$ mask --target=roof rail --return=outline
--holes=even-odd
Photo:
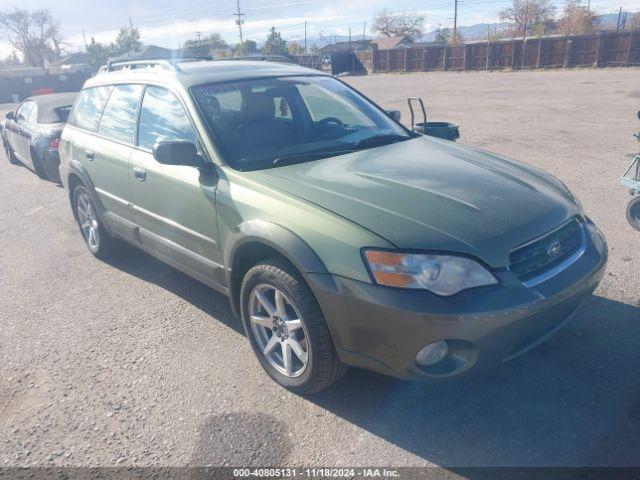
[[[289,63],[294,64],[295,62],[287,56],[281,55],[248,55],[246,56],[242,56],[227,58],[220,58],[219,60],[249,61],[271,61],[276,62]]]
[[[172,60],[164,59],[129,60],[117,61],[110,61],[99,69],[98,73],[112,72],[119,70],[128,70],[158,67],[175,72],[182,72],[182,69],[179,67],[178,62],[191,62],[212,60],[212,57],[180,57]]]

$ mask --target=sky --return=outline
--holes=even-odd
[[[92,37],[97,41],[110,42],[114,38],[118,28],[128,23],[130,18],[134,25],[140,28],[144,42],[172,48],[176,48],[188,38],[195,38],[197,31],[203,36],[216,32],[230,43],[238,42],[238,29],[235,23],[236,0],[105,0],[97,2],[89,0],[31,0],[26,4],[31,9],[48,9],[61,22],[64,38],[72,50],[82,50],[83,34],[87,41]],[[425,16],[425,32],[453,24],[453,0],[240,0],[241,11],[245,13],[243,31],[245,37],[263,43],[271,26],[275,26],[287,40],[300,40],[304,38],[305,20],[309,38],[320,39],[336,35],[347,35],[350,27],[354,38],[363,34],[371,35],[371,20],[378,11],[386,8],[396,13],[415,12]],[[499,12],[510,4],[512,0],[459,0],[458,24],[466,25],[499,21]],[[621,6],[628,11],[640,11],[640,0],[591,0],[591,7],[600,13],[613,13]],[[5,12],[26,5],[23,0],[2,0],[0,10]],[[11,50],[5,36],[0,31],[0,56],[5,57]],[[557,0],[558,7],[563,1]]]

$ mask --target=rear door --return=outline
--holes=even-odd
[[[164,140],[187,140],[199,145],[198,135],[184,106],[177,96],[165,88],[149,86],[145,92],[140,113],[138,132],[138,147],[131,156],[130,171],[132,201],[140,231],[141,241],[166,261],[209,284],[223,284],[225,279],[218,239],[215,203],[215,193],[217,186],[217,177],[193,167],[160,164],[153,158],[152,149],[155,143]]]

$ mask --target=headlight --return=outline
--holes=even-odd
[[[442,296],[451,296],[463,290],[476,287],[497,284],[497,280],[493,275],[477,262],[465,257],[450,255],[399,253],[386,251],[369,250],[365,252],[365,258],[377,284],[388,286],[411,289],[425,289]]]

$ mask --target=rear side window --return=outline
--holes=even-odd
[[[113,89],[102,114],[98,131],[99,134],[117,141],[132,145],[135,143],[136,120],[140,105],[140,101],[143,85],[117,85]]]
[[[139,121],[138,144],[142,148],[150,150],[156,142],[170,140],[187,140],[196,144],[197,135],[180,101],[170,92],[164,88],[149,86],[145,92]]]
[[[83,90],[80,94],[75,104],[69,119],[69,124],[92,132],[97,131],[102,111],[111,91],[112,87],[108,86],[96,87]]]

